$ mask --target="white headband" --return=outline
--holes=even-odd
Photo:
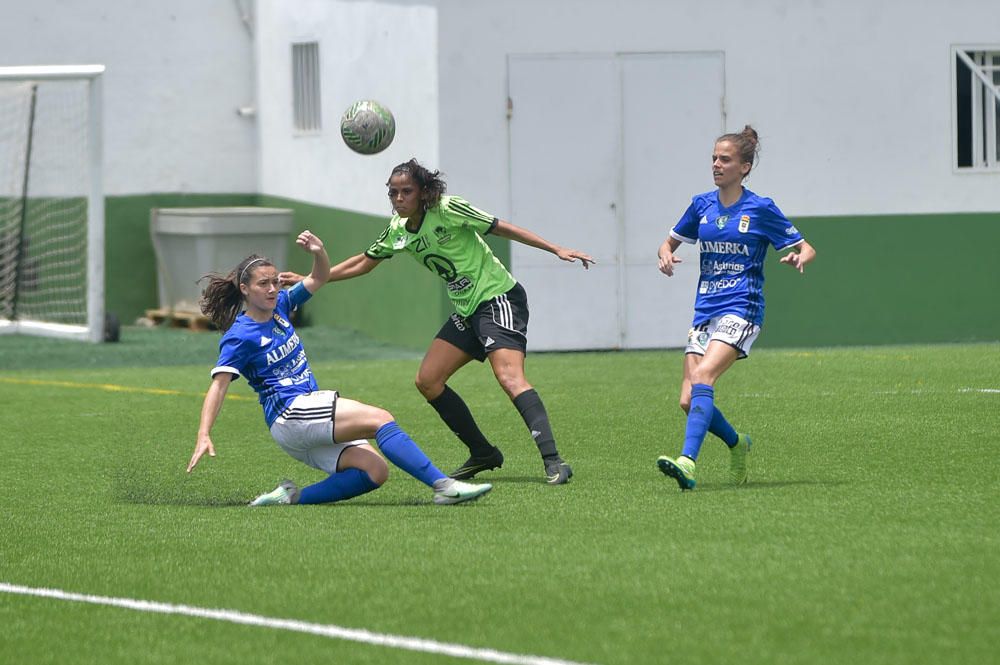
[[[256,258],[248,263],[241,272],[239,282],[237,283],[242,283],[243,278],[245,275],[248,269],[256,263],[261,262],[266,262],[266,259],[262,258]]]

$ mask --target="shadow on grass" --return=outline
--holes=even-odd
[[[786,487],[801,487],[805,486],[826,487],[834,487],[849,484],[846,480],[820,480],[812,479],[810,480],[766,481],[752,481],[744,485],[733,485],[726,483],[699,483],[694,491],[699,492],[712,492],[719,491],[738,492],[761,491]]]
[[[151,487],[144,491],[133,488],[120,491],[117,497],[120,503],[155,506],[194,506],[208,508],[219,508],[248,507],[249,499],[241,495],[213,496],[204,494],[188,493],[182,494],[173,492],[153,491]],[[410,497],[389,501],[379,501],[368,499],[342,501],[324,504],[312,505],[308,508],[344,508],[348,507],[385,508],[416,507],[437,507],[432,498],[428,497]],[[480,503],[478,499],[447,507],[463,507]]]

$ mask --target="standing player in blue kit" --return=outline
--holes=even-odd
[[[764,319],[764,263],[769,244],[779,251],[794,248],[779,260],[802,273],[817,253],[770,198],[762,197],[743,187],[759,149],[758,133],[748,125],[740,133],[726,134],[716,140],[713,156],[713,177],[717,190],[697,195],[659,250],[659,270],[672,277],[675,265],[682,261],[674,255],[681,243],[700,243],[700,273],[693,322],[686,345],[680,407],[688,414],[682,453],[676,458],[662,456],[656,461],[661,471],[676,480],[682,491],[695,488],[696,458],[708,431],[722,439],[731,450],[730,479],[735,485],[747,482],[747,457],[752,443],[748,435],[737,433],[715,404],[714,383],[739,359],[747,357]]]

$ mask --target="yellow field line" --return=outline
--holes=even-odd
[[[136,393],[141,394],[177,396],[188,396],[203,397],[205,393],[196,393],[165,389],[151,388],[143,388],[111,384],[85,383],[65,381],[7,378],[0,376],[0,383],[37,386],[69,388],[74,389],[93,389],[111,392]],[[238,401],[257,401],[252,397],[229,394],[226,399]]]

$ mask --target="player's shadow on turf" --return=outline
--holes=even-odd
[[[498,483],[505,484],[547,484],[545,478],[541,476],[503,476],[495,478],[485,478],[481,479],[477,478],[469,482],[488,482],[495,485]],[[572,480],[567,484],[573,484]]]
[[[250,501],[241,498],[227,497],[194,496],[188,497],[147,495],[143,496],[132,491],[118,494],[118,502],[136,505],[147,505],[214,507],[224,508],[231,507],[246,507]]]
[[[717,483],[699,483],[696,488],[697,492],[727,491],[736,492],[760,491],[785,487],[810,486],[830,487],[849,484],[846,480],[790,480],[788,481],[752,481],[743,485],[734,485],[723,482]]]

